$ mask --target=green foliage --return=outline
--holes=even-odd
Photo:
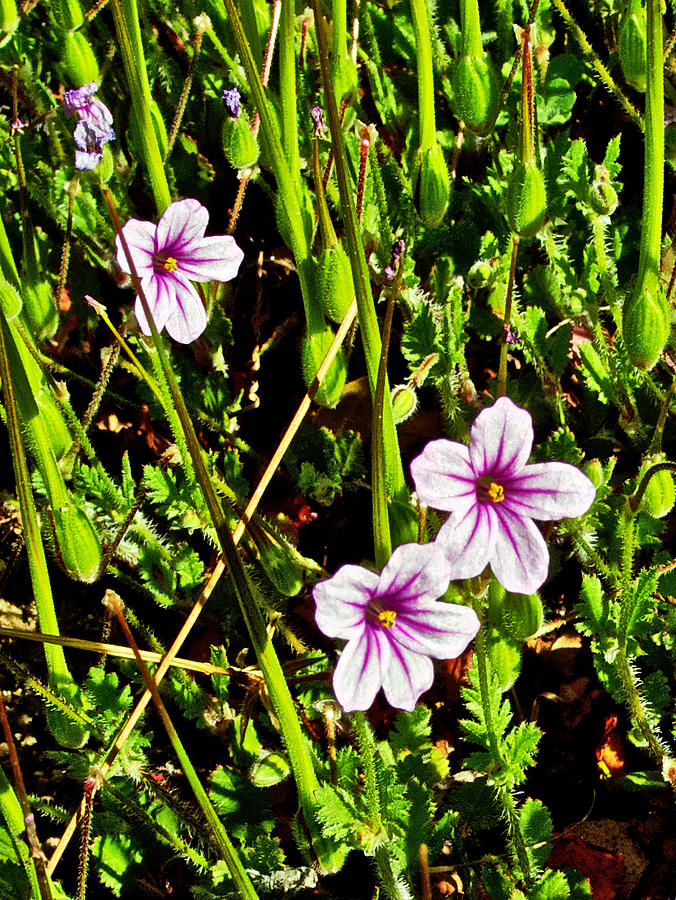
[[[291,475],[296,481],[299,491],[306,497],[323,505],[330,505],[343,490],[354,489],[363,479],[365,474],[363,450],[361,440],[355,432],[347,430],[335,436],[327,427],[317,428],[306,426],[300,429],[290,449],[285,456],[285,463]]]

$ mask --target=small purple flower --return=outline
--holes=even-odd
[[[78,121],[74,133],[74,140],[76,145],[75,164],[79,170],[93,170],[100,160],[104,144],[116,138],[112,125],[113,121],[110,110],[94,95],[99,88],[95,81],[76,89],[65,92],[63,100],[66,117],[78,116]]]
[[[469,447],[443,439],[430,442],[410,466],[419,498],[433,508],[452,512],[435,539],[451,566],[453,578],[469,578],[480,574],[489,563],[496,578],[509,591],[527,594],[534,593],[547,578],[549,554],[544,539],[532,520],[549,520],[578,517],[588,510],[595,496],[593,483],[575,467],[561,462],[549,462],[526,465],[534,441],[531,415],[504,396],[477,416],[471,428]]]
[[[314,136],[319,139],[326,139],[328,131],[321,106],[317,105],[310,108],[309,112],[313,122],[313,126]]]
[[[231,236],[204,236],[209,216],[207,209],[194,199],[185,199],[171,204],[156,224],[131,218],[122,230],[158,331],[166,327],[168,334],[180,343],[189,344],[204,331],[207,323],[204,306],[191,282],[228,281],[236,276],[244,254]],[[147,335],[151,332],[138,296],[135,305],[135,314],[142,332]],[[124,272],[131,273],[119,236],[116,241],[118,263]]]
[[[76,147],[75,154],[75,167],[81,170],[93,170],[101,159],[104,145],[116,136],[110,128],[102,129],[87,118],[81,118],[75,128],[73,136]]]
[[[316,605],[316,623],[326,636],[348,640],[334,671],[333,684],[336,697],[345,711],[366,710],[371,706],[380,686],[392,706],[412,712],[420,695],[432,685],[433,665],[430,657],[445,659],[458,657],[477,633],[480,624],[472,608],[436,601],[448,588],[452,571],[434,544],[407,544],[397,548],[379,576],[370,570],[354,565],[343,565],[332,578],[315,585],[313,594]]]
[[[235,87],[223,90],[222,96],[226,110],[229,116],[234,119],[238,118],[240,114],[240,104],[241,96],[239,90]]]
[[[399,239],[393,243],[391,250],[391,260],[389,265],[385,267],[384,272],[385,278],[389,281],[393,281],[395,276],[399,260],[405,251],[405,242],[403,239]]]

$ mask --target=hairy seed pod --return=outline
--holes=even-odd
[[[76,88],[92,82],[97,82],[99,78],[99,66],[88,40],[81,31],[67,32],[64,37],[61,72],[64,81]]]
[[[655,365],[663,350],[670,333],[670,310],[657,279],[646,278],[643,284],[637,287],[625,302],[622,321],[623,335],[630,361],[637,367],[648,370]]]
[[[498,111],[499,89],[497,77],[489,56],[482,57],[463,55],[458,60],[452,77],[453,97],[452,107],[456,118],[464,122],[467,128],[480,135],[486,135],[493,129]]]
[[[655,518],[662,518],[670,512],[676,501],[676,489],[672,472],[668,470],[661,470],[651,476],[643,496],[640,508]],[[665,453],[653,454],[643,465],[639,473],[639,483],[648,470],[653,466],[666,461]]]
[[[403,544],[418,542],[419,519],[418,511],[410,503],[389,499],[387,505],[392,545],[393,549]]]
[[[102,559],[102,550],[99,538],[92,524],[84,511],[68,503],[61,508],[52,510],[55,537],[61,562],[69,575],[80,581],[91,582],[96,578]]]
[[[422,151],[420,182],[420,214],[423,221],[427,226],[433,227],[439,225],[443,219],[448,206],[450,195],[450,179],[447,167],[441,147],[437,143],[427,151]]]
[[[23,290],[23,310],[30,323],[32,332],[37,341],[41,341],[53,337],[58,326],[58,316],[49,284],[45,281],[37,281],[33,284],[25,283]]]
[[[523,238],[533,237],[541,228],[544,223],[546,211],[546,194],[544,180],[541,170],[536,166],[535,162],[523,162],[517,159],[514,164],[514,169],[509,180],[506,199],[507,209],[507,216],[510,227],[514,233]]]
[[[520,641],[524,641],[538,633],[544,621],[544,612],[542,602],[538,594],[528,595],[514,594],[507,592],[502,602],[501,614],[503,627],[511,636]]]
[[[340,323],[344,317],[354,297],[354,287],[350,261],[340,241],[336,246],[323,248],[320,252],[317,270],[317,287],[322,308],[325,314],[336,323]]]
[[[647,82],[647,10],[640,0],[631,0],[626,11],[621,19],[618,45],[619,56],[625,80],[638,91],[645,93]]]
[[[237,170],[253,166],[259,159],[259,147],[251,129],[251,125],[243,113],[236,118],[227,118],[224,123],[223,132],[223,146],[226,157],[232,166]]]

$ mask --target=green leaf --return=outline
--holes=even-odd
[[[402,352],[412,369],[418,368],[431,354],[444,352],[439,336],[439,327],[435,319],[433,308],[429,303],[421,302],[415,309],[411,318],[405,325],[402,341]]]
[[[138,847],[133,847],[132,840],[128,835],[110,832],[94,839],[92,850],[92,857],[97,861],[97,871],[102,884],[108,888],[117,897],[121,896],[123,888],[128,888],[132,886],[130,870],[143,861],[143,854]]]
[[[525,779],[525,769],[533,764],[538,744],[542,733],[539,727],[531,722],[521,722],[507,734],[503,742],[503,753],[513,775],[515,783],[519,783]]]
[[[566,877],[563,872],[559,871],[547,870],[539,881],[528,892],[528,900],[568,900],[570,897],[570,889]]]
[[[646,620],[653,617],[655,605],[655,594],[659,577],[657,567],[647,570],[642,570],[635,580],[631,590],[630,609],[626,635],[630,636],[642,633],[641,625],[645,625]]]
[[[580,595],[580,601],[576,606],[576,612],[580,618],[576,625],[577,629],[586,636],[597,637],[607,634],[609,630],[610,602],[600,580],[595,576],[584,575]]]
[[[249,773],[251,781],[258,787],[265,788],[274,786],[287,778],[291,771],[288,759],[284,754],[276,751],[263,751],[260,757],[252,766]]]
[[[316,814],[317,818],[322,825],[324,834],[329,837],[333,837],[340,841],[344,841],[353,847],[358,846],[358,836],[361,825],[360,818],[360,813],[355,805],[351,796],[341,789],[327,785],[323,785],[315,792]]]
[[[424,704],[420,704],[411,712],[400,712],[395,719],[394,727],[389,737],[389,742],[393,750],[400,752],[407,751],[418,754],[431,748],[431,712]]]
[[[598,395],[600,401],[604,403],[615,402],[616,398],[616,392],[610,375],[599,353],[590,341],[584,341],[579,347],[585,381],[588,387]]]
[[[553,827],[549,812],[540,800],[527,799],[519,810],[519,823],[528,855],[532,866],[539,869],[543,867],[547,860],[551,851],[550,841],[553,833]]]

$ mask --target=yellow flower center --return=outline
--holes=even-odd
[[[163,267],[166,271],[171,272],[176,271],[178,267],[177,264],[177,260],[170,256],[164,261]]]
[[[487,493],[490,500],[494,503],[498,503],[504,500],[504,488],[500,485],[495,482],[491,482],[487,489]]]
[[[378,615],[379,623],[385,628],[392,628],[395,622],[397,613],[393,610],[382,610]]]
[[[477,499],[482,502],[488,502],[495,504],[504,501],[505,497],[504,487],[488,475],[482,476],[477,480],[476,487]]]

